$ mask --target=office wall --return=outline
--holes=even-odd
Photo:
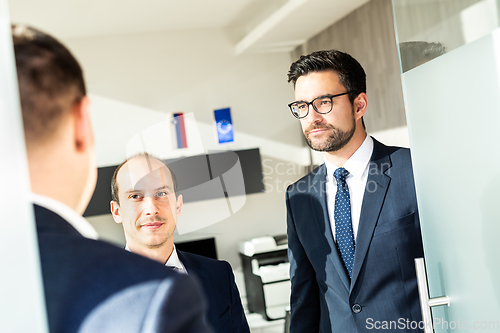
[[[349,53],[361,63],[367,74],[368,109],[364,117],[368,132],[376,132],[397,127],[406,126],[406,122],[400,76],[399,63],[395,36],[391,0],[372,0],[329,27],[302,45],[296,48],[291,54],[292,59],[296,60],[303,54],[307,54],[314,51],[333,48]]]
[[[120,163],[125,157],[125,147],[129,139],[146,127],[165,119],[165,114],[181,111],[194,114],[206,149],[215,149],[215,131],[211,129],[214,108],[231,107],[236,134],[236,144],[221,149],[238,149],[249,148],[254,144],[261,147],[266,193],[248,195],[241,210],[223,221],[194,233],[176,236],[176,240],[188,240],[215,236],[219,257],[228,260],[235,268],[241,265],[236,251],[238,242],[260,236],[286,233],[286,220],[284,196],[285,186],[301,177],[305,172],[297,161],[297,153],[305,149],[299,123],[291,115],[286,105],[293,100],[293,87],[286,82],[286,75],[290,61],[289,53],[269,54],[234,55],[233,46],[223,29],[112,36],[64,40],[84,66],[89,91],[94,97],[94,110],[92,114],[96,139],[98,165],[106,166]],[[104,238],[122,246],[124,242],[121,226],[115,224],[110,214],[88,218]],[[217,203],[209,200],[184,205],[180,221],[197,221],[217,212]],[[308,163],[308,158],[298,160]],[[291,153],[282,154],[290,149]]]
[[[287,104],[293,100],[293,89],[286,81],[286,75],[291,58],[287,53],[266,54],[234,55],[234,46],[224,29],[211,29],[187,31],[147,33],[64,40],[83,64],[90,93],[155,110],[167,112],[193,112],[197,120],[212,125],[212,111],[217,108],[232,107],[233,121],[237,131],[299,146],[303,145],[298,122],[290,116]]]

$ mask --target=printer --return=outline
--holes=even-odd
[[[290,302],[291,285],[289,273],[290,265],[288,261],[287,251],[288,245],[286,235],[274,236],[270,236],[260,237],[239,243],[239,251],[243,269],[248,308],[251,313],[259,313],[267,320],[272,320],[285,318],[286,310],[289,306]]]

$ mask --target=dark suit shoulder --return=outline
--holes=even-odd
[[[227,261],[213,259],[199,255],[181,251],[177,251],[180,260],[187,270],[188,274],[193,274],[200,279],[200,281],[205,287],[205,289],[210,288],[214,288],[223,294],[225,293],[230,294],[231,286],[234,282],[234,279],[232,269],[230,265]]]
[[[161,308],[150,312],[141,314],[137,313],[137,317],[125,318],[115,311],[116,320],[133,319],[138,323],[144,322],[144,316],[153,317],[155,322],[164,327],[163,316],[171,322],[170,315],[175,315],[168,307],[174,303],[179,304],[180,296],[170,293],[175,300],[161,296],[167,294],[161,290],[168,288],[177,290],[179,286],[189,286],[194,291],[188,295],[184,294],[182,301],[191,304],[201,303],[204,308],[203,302],[194,281],[190,277],[177,273],[161,264],[124,250],[109,243],[85,238],[58,214],[39,206],[35,206],[35,214],[43,280],[50,332],[77,332],[82,324],[96,309],[118,295],[128,295],[131,291],[139,297],[133,297],[145,310],[158,295]],[[177,317],[178,323],[184,327],[193,321],[198,326],[203,324],[201,310],[192,311],[194,317],[186,320]],[[97,323],[101,326],[101,319],[108,316],[100,316]],[[134,331],[131,327],[126,332]]]
[[[373,154],[375,158],[376,155],[387,155],[393,156],[397,158],[411,158],[410,151],[410,149],[408,148],[396,146],[389,146],[384,144],[373,138],[372,137],[374,144],[374,150]]]
[[[74,264],[63,268],[68,270],[70,266],[80,270],[84,267],[88,266],[90,272],[95,272],[100,269],[107,270],[111,267],[114,267],[116,272],[123,273],[124,277],[120,280],[134,280],[158,278],[169,276],[171,270],[165,269],[164,265],[138,255],[134,254],[107,242],[85,238],[74,229],[70,224],[57,214],[49,210],[39,206],[35,206],[35,217],[42,259],[46,256],[47,261],[43,262],[44,266],[53,265],[58,266],[58,262],[53,259],[58,258],[63,262],[69,262],[73,260]]]
[[[244,313],[239,293],[235,281],[233,272],[231,266],[227,261],[214,259],[177,250],[179,258],[189,273],[195,275],[199,278],[207,297],[209,305],[209,309],[207,317],[210,324],[214,327],[216,332],[221,333],[249,333],[249,328]]]
[[[409,148],[394,146],[387,146],[387,148],[391,157],[391,158],[396,159],[407,160],[411,160],[411,152]]]
[[[373,139],[374,145],[373,153],[371,159],[371,163],[375,163],[379,167],[385,170],[389,168],[395,168],[400,170],[404,170],[407,172],[412,173],[411,152],[409,148],[400,147],[396,146],[387,146],[381,143],[375,139]]]

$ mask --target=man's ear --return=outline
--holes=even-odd
[[[113,200],[113,201],[110,202],[110,207],[113,218],[116,223],[122,223],[123,221],[122,217],[121,216],[120,206],[119,203]]]
[[[177,218],[181,213],[182,206],[183,204],[183,199],[182,195],[178,195],[176,202],[176,206]]]
[[[355,115],[355,119],[358,120],[362,118],[365,113],[367,108],[367,97],[366,93],[360,93],[355,99],[353,102],[354,111]]]
[[[75,129],[74,133],[75,145],[75,149],[79,152],[84,152],[93,146],[93,137],[90,119],[89,110],[89,98],[85,95],[80,102],[76,103],[73,107],[73,114]]]

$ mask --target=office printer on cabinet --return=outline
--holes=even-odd
[[[242,262],[248,306],[249,311],[255,313],[259,313],[267,320],[272,320],[284,318],[286,313],[285,309],[289,306],[291,285],[290,283],[289,270],[290,266],[288,261],[287,252],[288,245],[286,235],[273,237],[269,236],[256,238],[239,244],[239,251]]]

